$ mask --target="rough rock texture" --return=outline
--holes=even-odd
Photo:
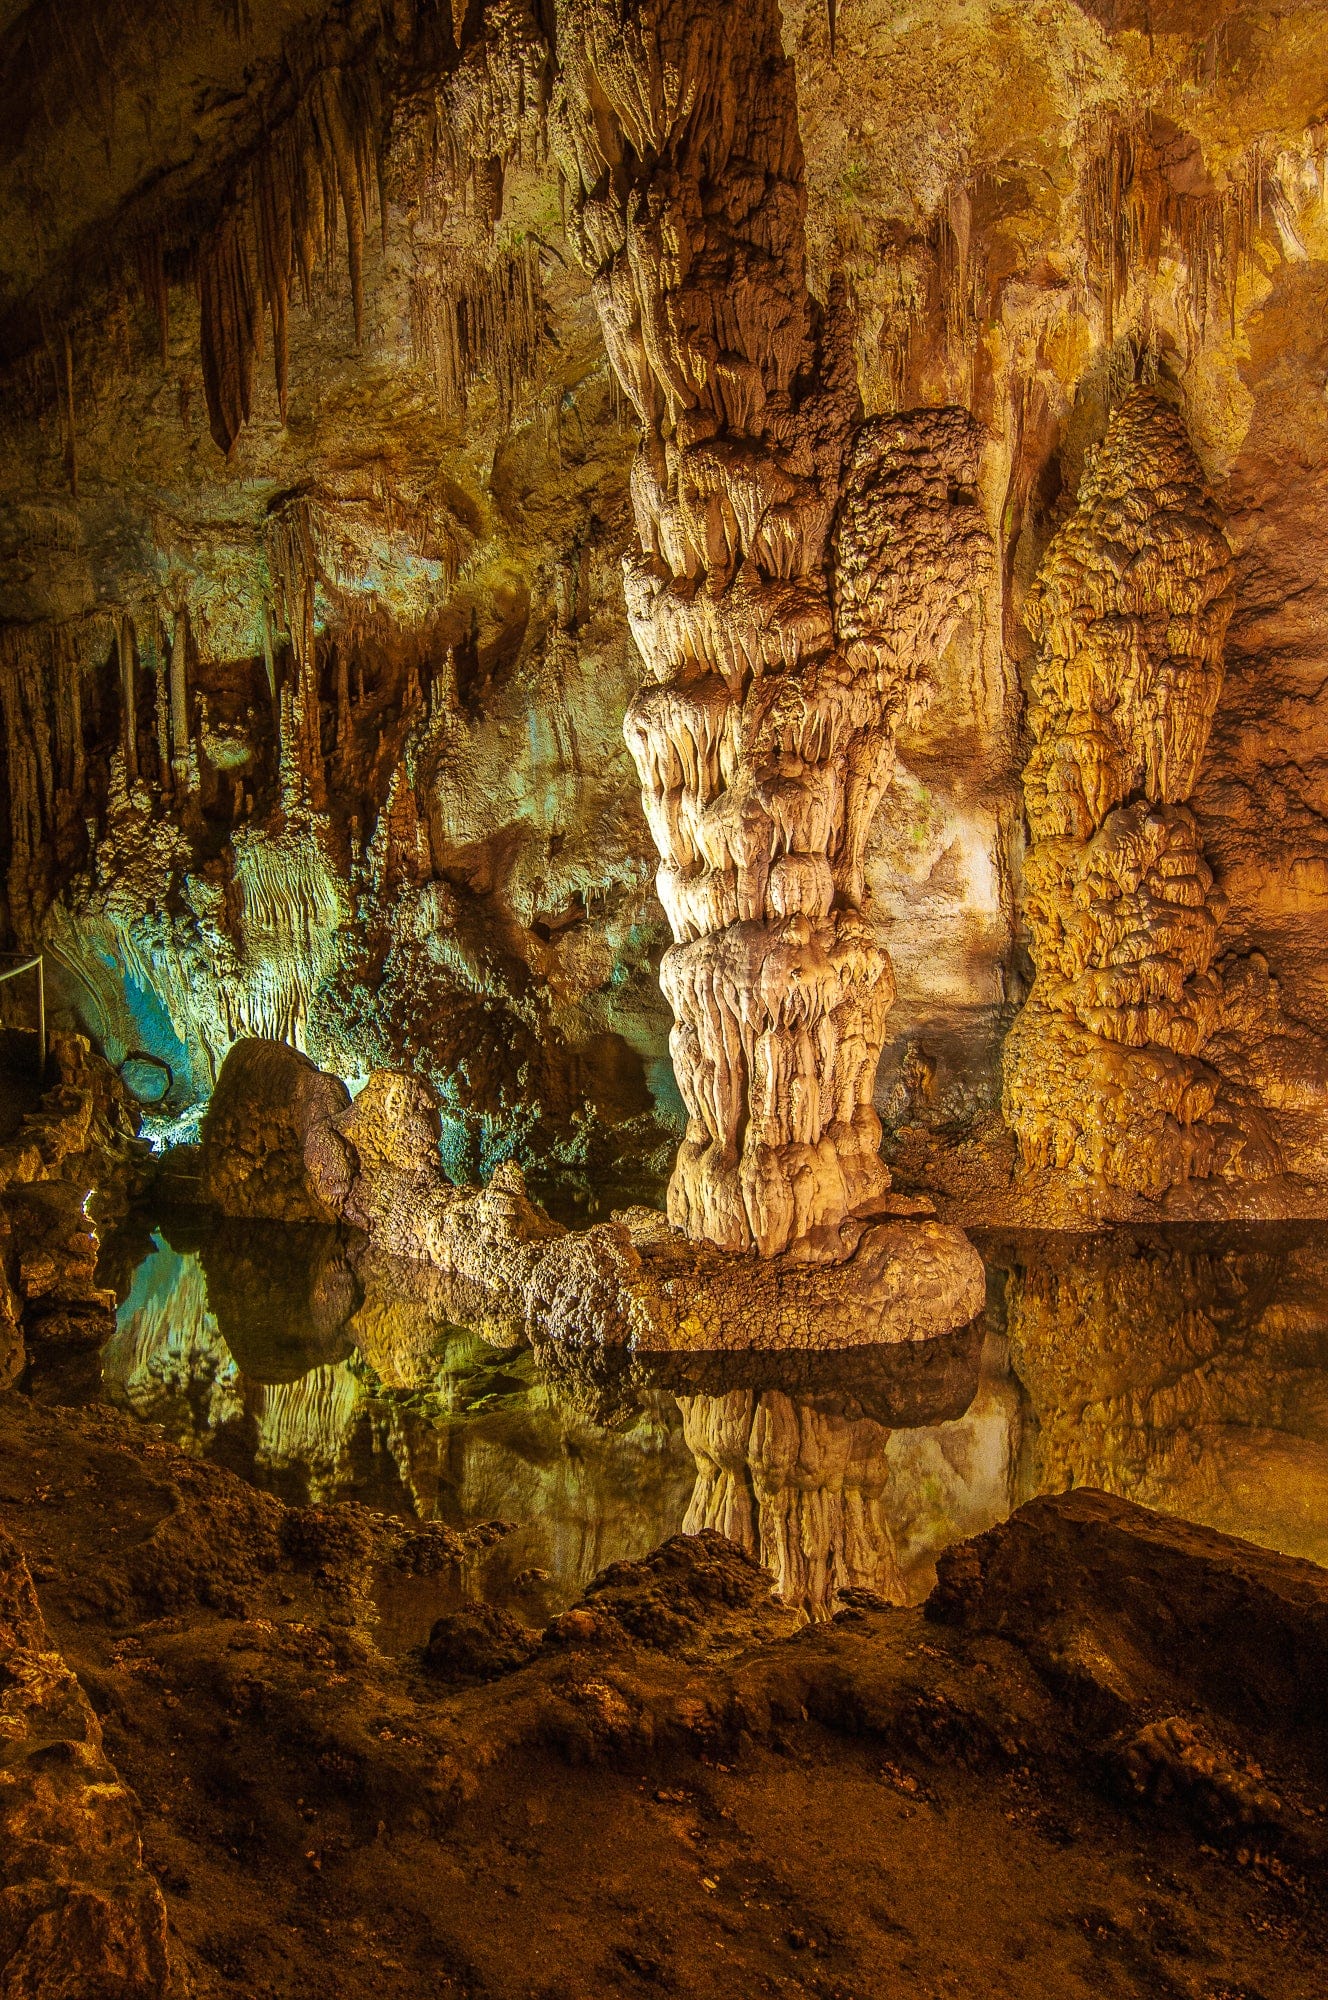
[[[73,1346],[94,1347],[107,1335],[115,1297],[98,1280],[99,1224],[116,1219],[147,1183],[146,1149],[137,1140],[138,1117],[126,1092],[104,1061],[81,1036],[57,1035],[51,1054],[54,1078],[0,1149],[0,1385],[7,1387],[21,1374],[25,1361],[24,1328]]]
[[[0,1991],[16,2000],[149,2000],[179,1991],[168,1965],[166,1909],[157,1882],[143,1864],[138,1805],[105,1753],[100,1725],[79,1682],[51,1642],[22,1552],[0,1528]]]
[[[1255,1550],[1248,1545],[1090,1491],[1031,1502],[1007,1523],[943,1555],[927,1613],[931,1619],[1016,1637],[1048,1676],[1061,1679],[1088,1705],[1097,1699],[1103,1719],[1137,1710],[1139,1681],[1148,1680],[1153,1704],[1166,1704],[1170,1683],[1177,1705],[1201,1708],[1223,1730],[1301,1737],[1307,1768],[1322,1770],[1327,1752],[1313,1688],[1328,1638],[1328,1585],[1319,1566]],[[1140,1788],[1192,1790],[1199,1808],[1230,1828],[1285,1821],[1287,1806],[1263,1782],[1262,1770],[1224,1762],[1218,1745],[1203,1743],[1191,1720],[1154,1722],[1117,1748],[1129,1779]]]
[[[309,1059],[283,1043],[245,1038],[232,1046],[210,1099],[202,1130],[197,1168],[210,1201],[227,1217],[253,1216],[292,1222],[326,1222],[336,1218],[347,1190],[348,1176],[327,1135],[337,1116],[350,1106],[350,1095],[338,1077],[323,1074]],[[172,1164],[177,1175],[189,1170]]]
[[[1156,1196],[1190,1175],[1263,1176],[1281,1164],[1248,1085],[1226,1086],[1206,1055],[1225,1014],[1211,876],[1189,806],[1221,689],[1224,645],[1233,602],[1231,555],[1179,414],[1151,390],[1137,388],[1121,403],[1081,482],[1077,511],[1051,544],[1023,614],[1039,647],[1029,712],[1035,746],[1023,780],[1032,845],[1026,864],[1027,914],[1037,979],[1007,1042],[1005,1107],[1026,1163]]]
[[[976,585],[986,538],[970,491],[977,461],[971,419],[959,411],[853,429],[859,406],[837,326],[816,308],[807,287],[796,95],[774,5],[757,4],[739,14],[664,1],[624,19],[610,6],[577,3],[561,10],[555,133],[572,194],[574,242],[590,273],[611,364],[643,427],[631,484],[639,546],[625,563],[628,616],[648,676],[624,725],[661,863],[656,885],[675,937],[660,974],[675,1020],[670,1051],[690,1120],[669,1187],[669,1218],[687,1233],[727,1249],[834,1262],[855,1247],[844,1226],[888,1188],[873,1097],[894,976],[864,914],[866,840],[891,774],[893,732]]]
[[[106,1744],[141,1799],[146,1853],[166,1899],[174,1951],[201,2000],[240,1990],[376,1992],[514,2000],[660,1987],[706,2000],[770,1985],[861,2000],[919,1980],[1056,2000],[1103,1989],[1137,2000],[1241,1991],[1294,2000],[1315,1989],[1322,1963],[1323,1731],[1311,1694],[1324,1675],[1323,1575],[1092,1495],[1040,1504],[948,1560],[931,1616],[850,1598],[831,1622],[800,1631],[755,1564],[720,1537],[681,1537],[641,1563],[617,1565],[540,1633],[529,1663],[476,1685],[447,1685],[420,1656],[437,1613],[418,1605],[414,1627],[381,1615],[410,1571],[466,1557],[440,1530],[402,1530],[353,1508],[286,1509],[114,1419],[35,1411],[0,1403],[4,1462],[30,1468],[26,1491],[0,1490],[0,1514],[40,1575],[46,1621],[102,1711]],[[53,1473],[71,1495],[58,1506],[43,1497]]]

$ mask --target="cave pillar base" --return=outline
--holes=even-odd
[[[638,1352],[779,1350],[816,1352],[932,1339],[969,1324],[984,1310],[985,1271],[980,1257],[961,1229],[928,1218],[894,1217],[863,1223],[852,1255],[834,1265],[814,1265],[795,1257],[734,1257],[686,1238],[651,1211],[630,1211],[615,1219],[627,1229],[648,1281],[647,1310],[636,1315],[630,1343]]]

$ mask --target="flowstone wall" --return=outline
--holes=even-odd
[[[683,961],[743,924],[861,924],[861,956],[890,967],[895,1003],[863,1042],[861,1118],[884,1117],[889,1154],[981,1142],[977,1178],[1008,1184],[1015,1144],[1000,1119],[1003,1049],[1047,1004],[1045,853],[1025,766],[1046,759],[1046,561],[1075,520],[1088,460],[1137,386],[1171,413],[1230,554],[1225,641],[1181,796],[1127,773],[1105,811],[1185,812],[1203,944],[1153,950],[1154,986],[1192,995],[1223,970],[1194,1049],[1144,1038],[1219,1078],[1224,1139],[1188,1084],[1134,1156],[1024,1134],[1024,1166],[1143,1199],[1227,1173],[1237,1203],[1258,1174],[1328,1180],[1322,908],[1328,885],[1323,809],[1325,381],[1324,9],[1121,7],[1053,0],[1033,18],[975,0],[915,12],[888,0],[769,16],[766,97],[724,111],[731,167],[760,159],[765,189],[704,194],[705,161],[647,105],[609,195],[549,145],[586,39],[585,8],[340,8],[289,3],[249,21],[205,5],[187,20],[92,6],[63,43],[12,23],[0,100],[12,141],[0,162],[0,699],[9,812],[0,832],[6,944],[48,951],[60,1006],[95,1035],[164,1132],[184,1129],[238,1037],[280,1036],[351,1080],[386,1062],[422,1069],[445,1099],[448,1159],[471,1176],[505,1155],[602,1178],[612,1160],[657,1185],[688,1113],[702,1125],[691,1206],[713,1208],[702,1156],[734,1109],[695,1052],[673,1055],[657,973],[673,928],[669,1002],[688,1016]],[[779,837],[758,897],[714,808],[738,771],[765,785],[756,736],[724,749],[768,640],[806,685],[803,737],[779,744],[809,774],[855,767],[822,836]],[[584,251],[585,205],[632,220],[618,292]],[[831,662],[877,703],[870,725],[827,723]],[[684,7],[684,77],[720,16]],[[761,612],[756,579],[808,599]],[[1043,1036],[1022,1101],[1048,1094]],[[778,302],[758,355],[739,329]],[[1088,702],[1133,699],[1111,669]],[[776,1200],[752,1240],[787,1234]],[[668,459],[685,404],[687,466]]]

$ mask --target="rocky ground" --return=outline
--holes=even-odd
[[[0,1712],[4,1725],[0,1992],[17,1996],[428,1994],[571,2000],[594,1995],[1007,1995],[1302,2000],[1324,1979],[1325,1738],[1318,1694],[1328,1660],[1328,1581],[1323,1572],[1089,1493],[1030,1504],[1004,1526],[949,1553],[927,1607],[901,1612],[857,1592],[828,1624],[798,1627],[757,1567],[720,1536],[680,1537],[640,1564],[614,1566],[541,1635],[467,1601],[467,1580],[495,1528],[463,1538],[349,1507],[287,1508],[114,1413],[61,1409],[13,1391],[0,1404]]]

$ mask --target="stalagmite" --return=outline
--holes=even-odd
[[[187,665],[188,613],[182,605],[175,612],[169,667],[169,706],[171,765],[174,789],[179,794],[183,794],[189,786],[189,746]]]
[[[1223,1016],[1223,982],[1213,967],[1220,906],[1188,801],[1198,776],[1221,686],[1225,637],[1233,601],[1231,553],[1179,413],[1151,390],[1136,387],[1118,409],[1081,485],[1078,510],[1051,543],[1025,616],[1039,647],[1030,712],[1034,749],[1023,779],[1033,845],[1027,864],[1028,918],[1037,977],[1005,1050],[1005,1108],[1027,1166],[1052,1167],[1154,1198],[1187,1176],[1267,1172],[1271,1152],[1256,1111],[1236,1101],[1203,1055]]]
[[[572,0],[559,11],[560,87],[554,105],[555,142],[571,192],[570,231],[593,284],[610,363],[643,428],[631,483],[639,547],[625,562],[629,618],[647,677],[624,726],[660,859],[658,890],[675,937],[660,976],[675,1017],[671,1053],[690,1119],[669,1191],[675,1225],[724,1249],[829,1263],[847,1256],[889,1187],[872,1093],[894,988],[890,963],[864,910],[863,856],[870,823],[890,774],[893,726],[977,574],[980,519],[963,482],[942,481],[935,539],[957,562],[913,565],[890,542],[920,496],[892,514],[900,467],[919,440],[889,421],[857,428],[857,391],[833,312],[824,318],[806,288],[802,167],[792,69],[782,51],[778,8],[764,0],[740,10],[659,0],[627,18],[603,0]],[[920,433],[924,461],[950,450],[975,463],[974,426],[963,412],[947,412],[936,434]]]
[[[158,650],[156,664],[154,699],[157,749],[160,787],[163,800],[170,798],[173,789],[171,768],[168,672]]]
[[[288,635],[295,672],[282,686],[279,694],[280,730],[283,749],[283,787],[291,804],[321,812],[327,803],[326,773],[322,749],[315,599],[320,570],[313,510],[307,497],[294,500],[272,516],[267,527],[268,559],[275,589],[277,611]]]
[[[121,612],[116,626],[116,638],[122,709],[122,744],[127,780],[132,783],[138,775],[135,666],[133,626],[127,612]]]

